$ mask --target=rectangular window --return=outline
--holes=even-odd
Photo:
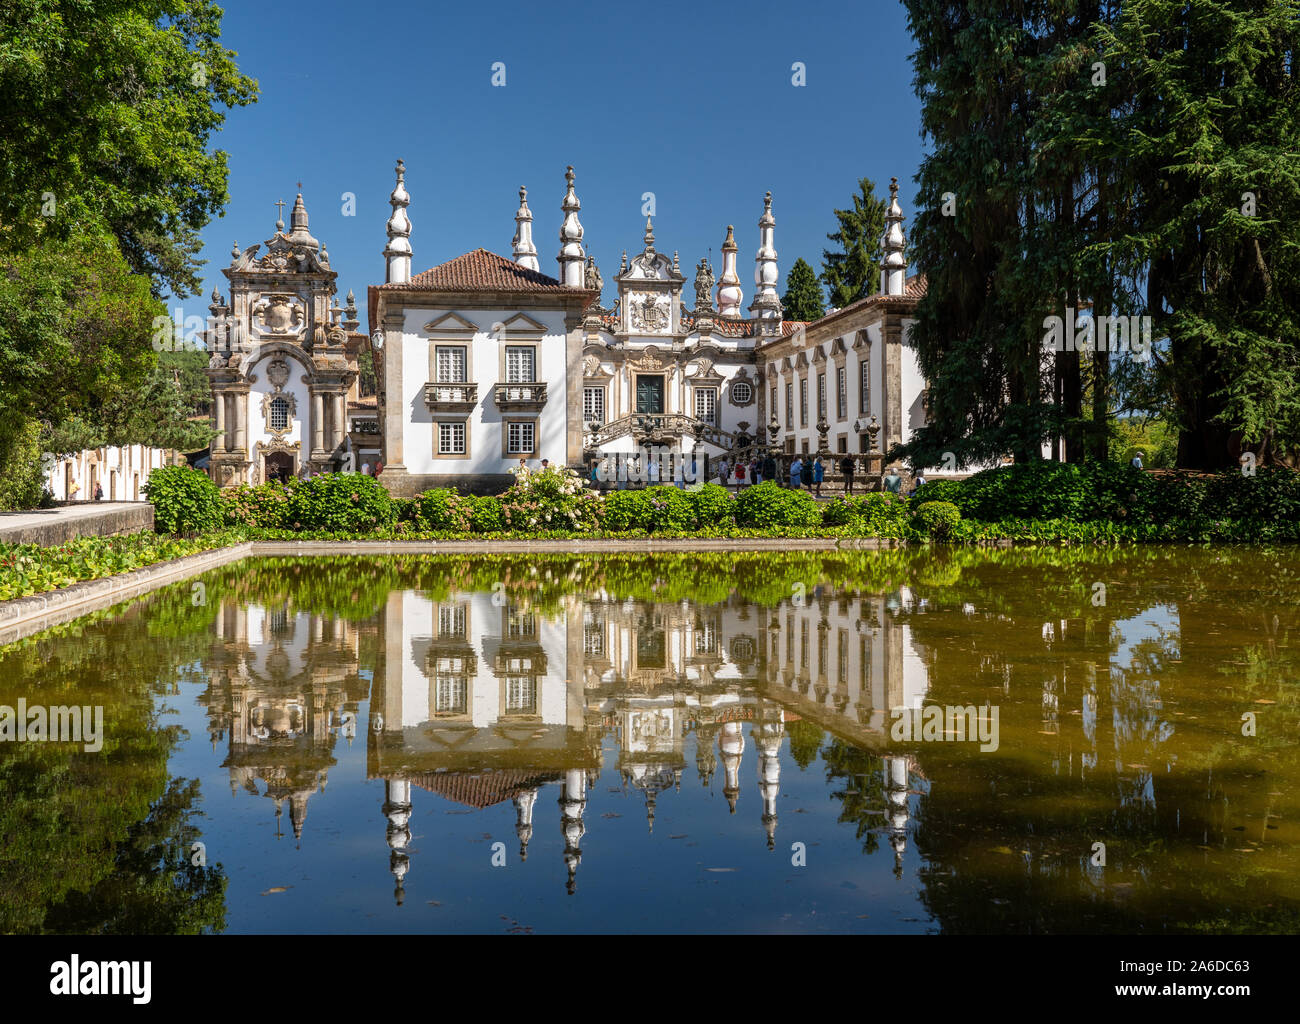
[[[770,390],[770,400],[769,417],[778,412],[778,392],[777,387],[774,383]]]
[[[847,416],[847,372],[845,367],[837,367],[837,419],[844,420]]]
[[[439,435],[439,447],[438,451],[440,455],[455,454],[464,454],[466,450],[465,443],[466,436],[464,423],[438,423]]]
[[[536,706],[536,678],[511,678],[506,681],[506,714],[530,714],[535,712]]]
[[[802,670],[807,671],[809,666],[809,650],[808,621],[803,618],[800,623],[801,628],[799,665]]]
[[[535,424],[531,422],[509,422],[507,426],[507,454],[531,454],[534,450]]]
[[[467,706],[467,687],[465,678],[440,678],[435,679],[435,713],[440,714],[465,714]]]
[[[467,379],[467,349],[463,346],[437,346],[436,351],[436,383],[465,383]]]
[[[864,415],[868,414],[869,410],[870,395],[869,378],[869,363],[864,360],[860,365],[860,413]]]
[[[712,425],[717,425],[717,390],[713,388],[694,388],[695,400],[695,414],[696,418]]]
[[[438,630],[437,635],[439,639],[465,639],[466,633],[465,604],[446,605],[441,603],[438,607]]]
[[[534,638],[537,634],[537,623],[536,614],[529,612],[522,612],[515,608],[511,608],[508,613],[507,620],[506,639],[517,639]]]
[[[838,633],[837,656],[837,681],[841,684],[847,684],[848,634],[846,630],[839,629]]]
[[[786,427],[792,429],[794,426],[794,412],[793,389],[793,384],[787,381],[786,386]]]
[[[584,387],[583,421],[585,425],[594,422],[601,424],[605,423],[605,387]]]
[[[535,348],[531,346],[507,346],[506,351],[506,370],[507,376],[506,383],[532,383],[536,381],[535,370]]]
[[[826,377],[826,373],[820,373],[817,378],[818,394],[817,396],[819,420],[825,417],[827,410]]]
[[[800,379],[800,426],[807,426],[808,422],[808,381],[806,377]]]

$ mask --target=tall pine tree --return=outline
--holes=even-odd
[[[822,279],[829,291],[831,305],[839,309],[875,293],[878,288],[880,259],[879,244],[884,228],[885,201],[876,197],[873,181],[864,177],[859,180],[859,192],[853,196],[851,209],[834,211],[839,226],[837,231],[827,235],[827,239],[838,244],[837,251],[824,250]]]
[[[786,292],[782,298],[786,319],[809,322],[820,318],[825,315],[822,288],[812,267],[801,256],[794,263],[787,277]]]

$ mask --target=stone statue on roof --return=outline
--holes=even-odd
[[[696,303],[695,307],[697,311],[712,310],[711,294],[715,281],[711,267],[707,258],[702,258],[697,265],[697,272],[695,278]]]

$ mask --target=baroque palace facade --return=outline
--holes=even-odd
[[[810,324],[783,319],[771,193],[765,197],[755,258],[755,293],[745,316],[734,228],[727,225],[719,277],[706,258],[696,263],[689,286],[678,255],[657,251],[652,219],[645,221],[641,252],[620,262],[613,305],[603,306],[603,277],[584,247],[573,168],[567,170],[555,277],[542,273],[526,189],[520,188],[510,259],[481,248],[414,275],[405,165],[399,160],[387,229],[385,282],[368,289],[369,336],[360,332],[353,296],[340,310],[326,249],[311,236],[301,193],[294,204],[289,234],[281,221],[261,257],[257,246],[232,252],[230,301],[214,292],[211,376],[219,431],[209,464],[218,483],[258,482],[278,474],[353,469],[382,460],[385,484],[398,495],[451,484],[470,491],[501,491],[513,481],[508,471],[523,459],[583,467],[598,459],[608,480],[629,469],[634,479],[647,452],[656,455],[661,480],[700,478],[701,461],[773,442],[787,454],[817,452],[866,454],[876,427],[880,451],[907,440],[925,420],[925,385],[906,335],[925,281],[906,277],[905,240],[895,181],[887,211],[879,292]],[[362,393],[357,359],[368,348],[375,363],[377,394]]]

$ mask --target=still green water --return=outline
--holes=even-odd
[[[20,705],[103,707],[102,745],[11,737],[0,743],[0,930],[7,932],[872,932],[1300,932],[1300,558],[1294,550],[1149,548],[1132,551],[901,551],[770,555],[451,557],[248,560],[0,649],[0,715]],[[986,733],[959,736],[955,720],[905,736],[894,709],[971,709]]]

